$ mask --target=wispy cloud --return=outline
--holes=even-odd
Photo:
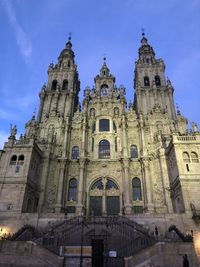
[[[7,15],[12,26],[14,30],[16,38],[17,43],[21,52],[25,59],[26,60],[28,60],[30,57],[32,53],[32,45],[28,37],[23,29],[19,24],[16,16],[15,11],[12,4],[10,0],[3,0],[3,4],[5,8]]]
[[[0,118],[6,120],[12,119],[12,120],[17,118],[17,116],[14,112],[12,113],[13,112],[8,112],[5,110],[1,108],[0,109]]]
[[[2,149],[4,144],[4,141],[5,143],[8,139],[9,133],[4,131],[0,130],[0,149]]]

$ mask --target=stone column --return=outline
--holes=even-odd
[[[142,100],[141,91],[137,90],[137,97],[138,107],[138,111],[139,113],[142,112],[143,108],[142,110]]]
[[[176,115],[175,110],[173,98],[173,88],[170,88],[169,91],[169,98],[170,106],[173,120],[174,119],[176,119]]]
[[[59,92],[56,91],[54,98],[55,98],[54,107],[55,110],[57,110],[58,104]]]
[[[122,126],[123,142],[123,157],[126,158],[128,157],[128,152],[127,154],[128,150],[127,139],[126,124],[126,120],[125,115],[122,115]]]
[[[65,159],[60,159],[60,170],[58,184],[57,197],[57,201],[55,207],[55,212],[59,213],[60,211],[61,213],[61,209],[63,205],[63,195],[64,179],[66,167],[66,164],[67,160]]]
[[[80,159],[79,162],[80,166],[79,167],[79,174],[78,191],[77,201],[76,210],[76,214],[79,215],[83,215],[83,196],[84,174],[85,161],[84,159]]]
[[[40,189],[41,191],[39,200],[38,207],[39,212],[41,212],[44,205],[45,196],[46,192],[46,184],[49,171],[49,160],[50,162],[49,155],[50,151],[49,148],[45,154],[45,156],[44,161],[42,166],[43,166],[42,170],[41,179]]]
[[[154,209],[152,201],[152,194],[151,179],[149,169],[149,158],[144,158],[143,156],[142,161],[142,166],[144,178],[144,195],[145,205],[147,209],[147,211],[151,213],[152,211],[153,213]]]
[[[43,111],[44,103],[45,94],[46,93],[42,92],[40,94],[40,106],[37,119],[39,123],[41,120]]]
[[[62,153],[62,157],[64,157],[64,158],[68,156],[67,153],[68,137],[69,123],[69,116],[67,116],[66,119],[66,123],[64,137],[63,149]]]
[[[123,186],[124,190],[123,194],[124,198],[124,210],[125,214],[131,214],[132,212],[132,207],[130,203],[130,192],[129,169],[129,160],[127,159],[123,159]]]
[[[103,177],[102,179],[103,187],[102,202],[102,214],[104,217],[107,213],[106,204],[106,185],[107,181],[106,177]]]
[[[139,120],[140,124],[140,128],[141,138],[140,137],[141,143],[141,149],[143,156],[146,156],[147,152],[145,143],[144,130],[144,123],[142,114],[140,114]]]
[[[159,152],[160,152],[160,155],[159,160],[161,172],[162,178],[162,182],[163,186],[164,196],[166,208],[166,212],[172,213],[173,211],[172,202],[171,200],[169,188],[170,188],[169,179],[168,173],[166,160],[165,155],[165,149],[163,148],[161,148]]]

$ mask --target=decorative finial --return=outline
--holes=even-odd
[[[143,28],[141,28],[143,38],[145,35],[145,29]]]
[[[106,63],[106,54],[104,52],[103,59],[104,63]]]
[[[68,39],[70,42],[72,34],[71,32],[70,32],[67,34],[69,35]]]
[[[36,108],[34,108],[33,114],[33,118],[35,118],[36,112]]]
[[[180,114],[180,109],[177,103],[176,102],[176,106],[177,114]]]

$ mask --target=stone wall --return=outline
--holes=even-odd
[[[177,267],[182,266],[183,262],[183,254],[187,254],[189,260],[190,266],[191,267],[197,267],[199,266],[197,256],[196,256],[194,248],[193,243],[186,243],[188,242],[182,243],[176,242],[172,243],[160,242],[149,248],[145,249],[133,256],[126,258],[125,259],[125,267],[150,267],[148,266],[157,267]]]
[[[63,258],[58,256],[43,248],[30,241],[27,242],[23,241],[0,241],[0,267],[5,267],[5,266],[9,267],[13,266],[18,267],[24,267],[28,266],[33,267],[59,267],[63,266]]]

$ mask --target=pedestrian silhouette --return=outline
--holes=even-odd
[[[189,261],[187,257],[187,255],[186,253],[183,257],[183,267],[189,267]]]
[[[158,236],[158,229],[156,225],[155,227],[155,231],[156,239]]]

